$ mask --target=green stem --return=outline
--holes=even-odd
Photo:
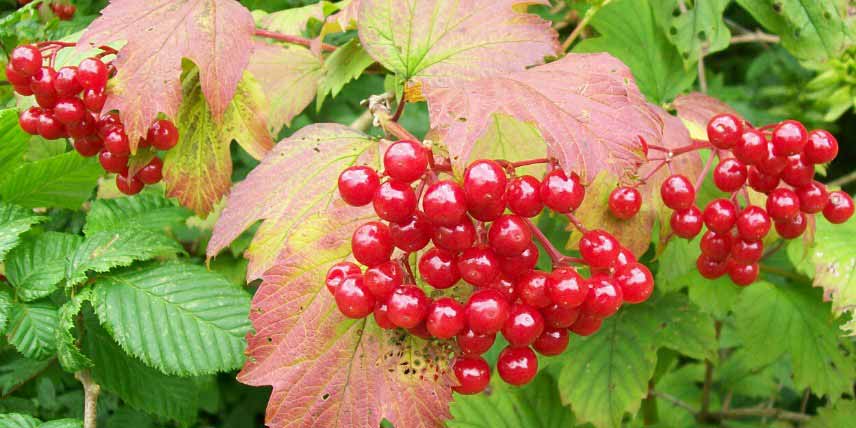
[[[588,9],[582,19],[577,25],[569,36],[562,45],[562,51],[566,52],[582,32],[582,31],[598,11],[604,6],[608,4],[611,0],[605,0],[602,4],[594,6]]]

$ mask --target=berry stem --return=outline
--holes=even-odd
[[[663,159],[665,160],[659,161],[659,162],[656,166],[643,177],[639,180],[639,184],[644,184],[652,177],[664,166],[668,163],[668,159]]]
[[[579,232],[584,234],[587,233],[587,230],[580,220],[573,215],[573,214],[569,212],[570,213],[566,213],[566,215],[570,222]]]
[[[672,155],[675,156],[686,153],[703,149],[708,149],[713,147],[708,141],[702,140],[693,139],[692,144],[676,148],[671,151]]]
[[[526,221],[532,231],[534,236],[548,254],[551,260],[552,266],[558,266],[566,258],[549,240],[531,219],[526,218]]]
[[[696,179],[694,186],[696,193],[698,193],[713,164],[715,156],[713,152],[711,152],[702,170],[699,175]]]
[[[400,118],[403,113],[406,103],[406,101],[404,97],[404,94],[402,94],[401,98],[398,104],[395,112],[391,119],[392,121],[397,122]]]
[[[401,140],[408,140],[418,142],[421,140],[408,131],[400,124],[393,119],[385,109],[380,109],[375,112],[375,116],[381,126],[385,132]],[[431,161],[429,156],[429,165],[433,165],[433,161]]]
[[[537,158],[535,159],[526,160],[515,162],[511,162],[510,165],[513,168],[517,168],[526,166],[540,164],[553,162],[548,158]]]
[[[272,39],[288,43],[301,45],[309,48],[313,42],[311,40],[303,37],[283,34],[276,32],[263,29],[256,29],[254,35]],[[324,43],[321,43],[321,48],[323,51],[330,52],[334,51],[338,48],[336,46]]]
[[[408,283],[415,284],[415,277],[412,270],[409,260],[411,253],[404,253],[399,260],[399,264],[403,266],[405,270],[406,276],[405,280]]]

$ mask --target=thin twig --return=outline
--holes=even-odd
[[[730,39],[731,44],[748,43],[770,43],[774,44],[780,42],[780,37],[775,35],[764,33],[760,31],[756,30],[755,32],[747,33],[735,36]]]
[[[701,187],[711,168],[715,158],[715,153],[711,152],[702,171],[696,179],[694,187],[697,194],[701,188]]]
[[[608,4],[611,0],[606,0],[599,5],[593,6],[587,10],[585,14],[568,37],[562,44],[562,51],[564,52],[568,50],[576,39],[579,37],[583,30],[598,11],[604,6]]]
[[[760,264],[760,271],[765,272],[779,276],[800,281],[805,279],[805,278],[794,272],[786,270],[776,267],[765,264]]]
[[[366,110],[355,120],[348,126],[353,129],[365,132],[371,127],[373,119],[372,113],[368,110]]]
[[[699,84],[701,92],[706,94],[708,91],[704,61],[704,56],[706,55],[705,48],[701,47],[700,53],[698,58],[697,65]]]
[[[565,214],[569,220],[572,225],[581,233],[583,234],[587,233],[587,229],[586,228],[582,223],[574,214],[569,212]]]
[[[660,391],[652,391],[652,394],[657,397],[667,401],[676,406],[684,409],[688,411],[693,414],[697,412],[695,408],[691,405],[683,401],[678,398],[666,393]]]
[[[97,424],[97,403],[100,392],[100,387],[92,378],[88,368],[75,373],[75,377],[82,383],[84,391],[84,413],[83,428],[96,428]]]
[[[721,412],[716,412],[711,414],[712,417],[722,419],[735,419],[751,417],[762,417],[801,422],[809,421],[810,416],[805,414],[789,411],[783,409],[768,407],[753,407],[751,408],[739,408]]]
[[[809,388],[805,388],[803,395],[803,397],[801,401],[800,412],[801,413],[805,414],[807,409],[808,402],[810,398],[811,394],[811,389]]]
[[[845,175],[826,183],[827,186],[834,187],[840,187],[850,183],[856,180],[856,170]]]
[[[293,44],[301,45],[309,48],[313,42],[311,40],[303,37],[283,34],[276,32],[263,29],[256,29],[254,35]],[[336,50],[337,46],[324,43],[321,43],[321,49],[324,51],[331,52]]]

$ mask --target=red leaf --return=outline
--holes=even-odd
[[[561,60],[520,72],[508,73],[448,87],[430,87],[426,90],[432,127],[442,134],[457,171],[462,170],[478,137],[484,133],[492,113],[501,112],[535,124],[547,142],[549,150],[565,168],[577,171],[590,182],[600,170],[606,170],[618,177],[634,170],[641,160],[640,136],[650,144],[660,144],[663,132],[663,121],[648,105],[639,91],[628,68],[617,59],[607,54],[569,54]]]
[[[676,110],[679,117],[685,121],[691,122],[692,124],[705,130],[708,122],[714,115],[722,113],[730,113],[735,115],[741,117],[734,109],[727,104],[715,98],[698,92],[678,96],[673,102],[673,105]]]
[[[113,41],[126,40],[115,61],[118,74],[111,82],[105,111],[116,109],[120,111],[127,132],[134,147],[160,111],[170,117],[175,117],[181,100],[181,61],[183,57],[193,60],[200,69],[203,93],[215,117],[219,117],[226,109],[248,63],[252,48],[252,37],[255,26],[249,11],[234,0],[113,0],[80,38],[80,45],[103,45]]]

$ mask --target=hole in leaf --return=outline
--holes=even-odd
[[[783,7],[782,3],[777,1],[772,4],[772,7],[775,13],[781,13],[783,8]]]
[[[707,40],[706,35],[707,34],[703,31],[699,31],[697,35],[698,39],[701,41],[705,41]]]
[[[323,401],[327,401],[325,400],[329,399],[330,395],[329,393],[324,393],[321,397]]]
[[[677,35],[678,31],[676,27],[672,26],[669,30],[670,35],[674,36]]]

